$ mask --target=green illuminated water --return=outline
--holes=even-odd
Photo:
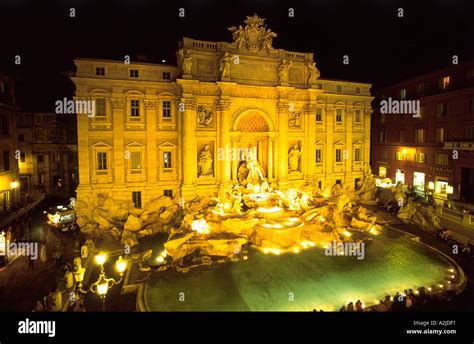
[[[155,273],[144,292],[148,309],[152,311],[309,311],[313,309],[338,310],[342,305],[360,298],[364,303],[369,305],[389,294],[393,295],[398,291],[423,286],[427,287],[442,283],[446,285],[448,269],[453,268],[447,260],[428,247],[414,241],[411,236],[387,229],[372,241],[365,244],[365,258],[359,261],[356,257],[326,256],[322,248],[313,248],[302,251],[298,254],[288,253],[279,256],[267,255],[255,250],[250,251],[249,260],[195,269],[186,274],[170,271]]]

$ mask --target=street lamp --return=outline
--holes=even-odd
[[[107,256],[105,253],[100,253],[94,257],[95,261],[100,267],[100,273],[98,277],[97,281],[90,285],[90,287],[85,290],[83,289],[82,284],[84,277],[85,269],[78,265],[75,270],[74,275],[76,281],[78,285],[78,289],[81,293],[85,294],[91,292],[98,295],[102,302],[102,309],[105,310],[105,299],[110,288],[121,283],[125,272],[127,268],[127,262],[121,255],[115,263],[115,268],[119,274],[120,277],[117,281],[113,278],[108,278],[105,273],[104,264],[106,260]]]
[[[10,184],[11,189],[16,189],[18,187],[18,183],[14,178]]]

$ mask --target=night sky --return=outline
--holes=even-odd
[[[374,83],[373,90],[398,81],[450,65],[454,54],[459,56],[460,62],[474,58],[474,2],[454,0],[422,1],[375,0],[365,1],[322,0],[295,2],[277,2],[268,0],[250,1],[199,0],[195,1],[167,1],[133,0],[107,1],[99,6],[97,0],[62,0],[50,1],[0,0],[0,71],[17,77],[17,103],[26,111],[54,111],[54,100],[73,96],[73,85],[64,73],[75,69],[72,60],[77,57],[103,58],[124,60],[122,56],[145,52],[160,62],[163,58],[174,65],[178,41],[184,36],[211,41],[231,41],[231,33],[226,29],[231,26],[242,24],[246,17],[255,13],[266,19],[265,24],[279,35],[272,46],[293,51],[313,52],[322,78],[344,79]],[[14,57],[21,54],[22,63],[19,67],[14,64]],[[185,8],[186,18],[178,18],[179,7]],[[342,65],[344,54],[349,55],[350,65]],[[295,18],[288,17],[288,7],[294,7]],[[396,12],[401,6],[404,10],[404,18],[399,18]],[[75,7],[76,17],[70,19],[68,10]]]

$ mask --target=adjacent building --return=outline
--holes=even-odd
[[[18,187],[19,173],[18,164],[14,154],[18,147],[16,132],[16,114],[19,108],[15,105],[14,86],[14,80],[10,77],[0,74],[0,216],[4,215],[10,212],[17,202],[19,197],[17,187]]]
[[[469,61],[398,83],[377,92],[374,104],[375,114],[372,124],[372,166],[374,173],[383,178],[388,177],[394,182],[400,181],[414,187],[415,191],[423,195],[429,190],[441,201],[448,199],[474,203],[474,61]],[[381,102],[408,101],[419,101],[419,113],[401,114],[400,110],[382,113]],[[396,106],[391,110],[397,110]]]
[[[244,26],[232,27],[233,43],[215,42],[183,38],[179,48],[177,67],[173,65],[87,59],[75,59],[77,70],[72,79],[76,86],[76,106],[87,109],[85,101],[94,101],[94,112],[78,111],[77,123],[80,185],[77,190],[78,199],[87,195],[91,197],[104,193],[116,198],[132,200],[137,208],[156,196],[165,195],[187,199],[200,195],[214,194],[239,182],[239,172],[242,165],[249,161],[251,151],[262,167],[269,181],[278,183],[281,189],[297,186],[311,180],[322,188],[338,183],[354,187],[363,174],[363,166],[369,162],[370,146],[371,100],[370,84],[321,78],[311,53],[294,52],[274,48],[272,42],[276,34],[264,26],[264,20],[255,15],[246,19]]]
[[[77,185],[77,145],[68,134],[68,125],[62,121],[58,120],[58,115],[54,113],[18,113],[16,125],[17,129],[19,174],[19,188],[22,195],[32,195],[36,193],[72,195]]]

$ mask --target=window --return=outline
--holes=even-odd
[[[437,106],[437,115],[443,117],[448,116],[449,112],[448,105],[447,103],[438,103]]]
[[[415,153],[414,158],[415,161],[419,163],[425,163],[426,155],[425,153]]]
[[[96,99],[95,100],[95,116],[101,117],[106,116],[106,103],[105,98],[98,98]]]
[[[341,85],[337,85],[337,92],[342,92],[342,86]]]
[[[139,99],[133,99],[130,101],[131,111],[131,117],[140,117]]]
[[[406,89],[400,89],[399,95],[400,93],[400,99],[402,100],[406,99],[407,93]]]
[[[0,135],[9,135],[9,120],[7,116],[0,116]]]
[[[361,110],[357,109],[356,111],[355,109],[355,123],[361,123]]]
[[[379,142],[381,143],[386,142],[387,138],[386,133],[384,130],[381,130],[379,133]]]
[[[169,72],[163,72],[162,74],[162,78],[165,80],[171,80],[171,73]]]
[[[42,115],[37,114],[36,116],[35,114],[35,124],[41,124],[43,123],[43,119]]]
[[[0,93],[6,93],[5,84],[3,81],[0,81]]]
[[[468,113],[474,113],[474,98],[470,98],[469,101],[468,109]]]
[[[474,126],[472,125],[468,125],[467,127],[466,125],[465,132],[465,137],[466,139],[470,139],[470,140],[474,139]]]
[[[444,142],[445,134],[444,128],[436,128],[435,137],[435,141],[438,142]]]
[[[428,91],[428,84],[426,83],[422,83],[417,86],[417,94],[422,97],[427,95]]]
[[[354,161],[359,162],[361,161],[361,148],[355,148],[354,153]]]
[[[470,82],[470,81],[474,80],[474,68],[469,69],[466,73],[466,81]]]
[[[171,152],[163,152],[163,156],[164,168],[172,168],[172,165]]]
[[[442,90],[446,90],[450,87],[451,83],[451,79],[450,76],[445,76],[439,80],[439,88]]]
[[[164,195],[168,197],[173,198],[173,191],[171,190],[164,190]]]
[[[97,169],[100,170],[107,170],[107,153],[105,152],[98,152],[97,155]]]
[[[61,154],[59,153],[54,153],[53,156],[53,161],[56,162],[60,162],[61,160]]]
[[[38,177],[38,182],[41,186],[42,185],[45,183],[45,175],[43,174],[39,174]]]
[[[419,143],[423,143],[425,140],[425,129],[416,129],[415,132],[415,142]]]
[[[340,179],[338,179],[335,181],[336,185],[341,185],[342,184],[342,180]]]
[[[449,158],[447,154],[436,154],[435,157],[435,163],[439,165],[448,165],[449,161]]]
[[[24,134],[19,134],[18,137],[18,141],[20,142],[24,142]]]
[[[322,122],[322,110],[321,108],[317,108],[316,111],[316,122]]]
[[[407,154],[402,151],[397,151],[396,154],[396,160],[401,161],[406,160]]]
[[[342,109],[336,109],[336,123],[342,123]]]
[[[141,169],[141,152],[137,151],[133,151],[132,153],[131,151],[131,169]]]
[[[133,78],[138,78],[139,76],[139,71],[136,69],[130,69],[130,77]]]
[[[42,154],[38,154],[37,157],[37,162],[40,163],[44,163],[44,155]]]
[[[5,171],[9,171],[10,169],[10,152],[8,151],[3,151],[2,158],[3,156],[3,170]]]
[[[379,169],[379,176],[382,178],[386,178],[387,174],[387,168],[383,166],[380,166]]]
[[[162,102],[162,117],[165,118],[171,118],[171,102],[172,101],[166,100]]]
[[[399,133],[399,142],[402,143],[405,141],[405,132],[404,130],[400,130]]]
[[[316,163],[322,163],[322,149],[316,149]]]
[[[21,152],[20,155],[20,161],[21,163],[25,163],[26,161],[26,154],[23,152]]]
[[[105,76],[105,67],[96,67],[96,76]]]
[[[136,191],[132,192],[132,199],[135,208],[141,208],[142,206],[142,202],[141,191]]]
[[[361,92],[361,91],[360,87],[355,87],[355,93],[360,94]]]
[[[382,150],[382,154],[381,155],[382,159],[386,160],[387,158],[388,160],[388,154],[387,150]]]
[[[343,161],[342,160],[342,158],[341,154],[342,150],[340,149],[336,149],[336,160],[334,161],[339,162]]]

